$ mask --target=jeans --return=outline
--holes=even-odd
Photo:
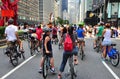
[[[63,53],[62,62],[60,68],[60,72],[63,72],[66,65],[67,61],[70,55],[71,56],[79,54],[78,53],[78,47],[74,47],[74,48],[72,52],[68,52],[64,51]]]

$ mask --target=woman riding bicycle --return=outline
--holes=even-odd
[[[111,41],[112,31],[110,27],[110,23],[106,23],[105,26],[105,28],[102,35],[104,38],[102,44],[103,48],[103,52],[102,56],[103,60],[105,60],[107,55],[106,53],[106,49],[108,46],[108,51],[110,51],[111,45]]]

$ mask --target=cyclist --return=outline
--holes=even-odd
[[[17,30],[18,32],[18,27],[14,25],[13,26],[14,20],[13,19],[9,19],[8,22],[9,25],[7,26],[5,30],[5,34],[7,41],[7,45],[10,46],[11,46],[11,42],[17,42],[15,43],[19,44],[20,48],[20,52],[24,53],[22,52],[24,52],[22,43],[18,36]],[[21,56],[19,53],[17,54],[20,56]]]
[[[43,30],[41,29],[41,25],[39,25],[36,29],[36,31],[38,42],[36,46],[38,46],[36,47],[40,46],[40,50],[41,52],[42,44],[42,36]]]
[[[102,43],[103,49],[102,59],[105,60],[107,55],[106,52],[106,46],[108,46],[108,51],[110,51],[111,45],[111,41],[112,31],[110,27],[110,23],[106,23],[105,26],[105,28],[102,35],[104,38]]]
[[[71,39],[72,39],[73,45],[73,50],[70,52],[68,52],[64,50],[61,64],[60,69],[58,73],[58,79],[61,79],[63,77],[61,75],[64,70],[65,67],[68,59],[70,55],[71,56],[72,56],[74,55],[72,54],[77,55],[77,53],[78,53],[76,49],[75,40],[73,32],[74,28],[72,27],[68,27],[66,30],[64,27],[64,33],[62,41],[64,41],[66,36],[67,31],[68,33],[69,34]]]
[[[39,73],[42,73],[42,68],[44,60],[44,56],[46,55],[50,57],[50,59],[51,69],[50,69],[52,73],[55,73],[54,62],[53,54],[52,49],[51,39],[50,35],[51,31],[50,28],[46,27],[44,27],[43,32],[44,30],[43,41],[43,54],[42,58],[40,62],[40,68]]]
[[[77,29],[78,42],[78,48],[80,48],[80,43],[82,45],[82,49],[84,49],[85,43],[84,39],[85,35],[85,31],[83,30],[84,24],[83,22],[82,22],[78,24],[79,26],[78,31]]]
[[[96,38],[94,42],[94,50],[96,48],[96,44],[98,39],[100,39],[101,43],[102,41],[102,35],[104,28],[104,23],[100,22],[102,23],[98,23],[98,27],[99,26],[96,32]]]

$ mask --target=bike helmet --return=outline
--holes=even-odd
[[[14,20],[12,18],[8,20],[8,24],[13,24],[14,22]]]
[[[77,25],[79,25],[79,27],[84,26],[84,22],[81,22]]]
[[[52,30],[48,27],[46,25],[43,29],[44,32],[46,33],[51,31]]]

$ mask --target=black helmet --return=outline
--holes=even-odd
[[[13,24],[14,22],[14,20],[12,18],[8,20],[8,24]]]

